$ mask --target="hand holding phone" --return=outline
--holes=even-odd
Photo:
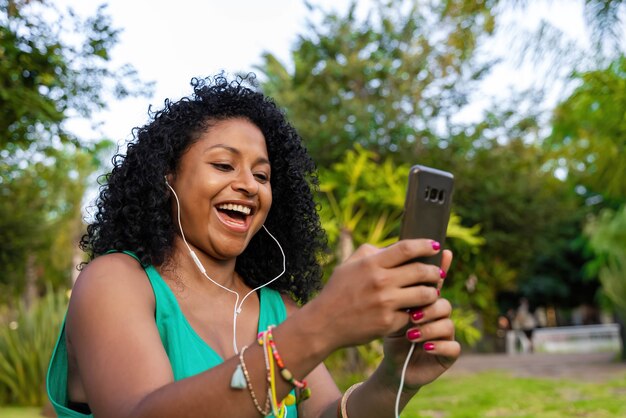
[[[446,236],[447,227],[450,215],[454,178],[451,173],[420,165],[415,165],[410,170],[406,198],[400,233],[400,239],[417,238],[426,238],[439,242],[443,248]],[[442,253],[440,252],[433,256],[427,257],[421,257],[411,261],[417,261],[428,264],[440,266]]]
[[[452,174],[447,172],[420,165],[415,165],[410,170],[406,198],[400,233],[400,239],[417,238],[425,238],[439,242],[443,248],[450,214],[454,178]],[[395,409],[395,416],[399,418],[400,410],[400,401],[405,377],[409,363],[415,349],[416,342],[412,342],[402,369],[400,383],[396,398]],[[441,266],[442,251],[433,256],[421,257],[410,261]]]

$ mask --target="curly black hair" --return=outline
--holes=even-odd
[[[151,122],[133,130],[133,138],[128,145],[126,155],[119,153],[113,156],[113,170],[103,177],[94,218],[81,240],[80,247],[89,254],[91,259],[112,250],[134,252],[144,265],[161,265],[171,257],[177,228],[172,219],[169,192],[166,188],[164,175],[175,172],[183,154],[200,136],[216,122],[234,118],[244,118],[255,124],[264,135],[272,169],[271,181],[273,200],[265,225],[283,245],[286,258],[286,274],[269,286],[279,291],[291,294],[295,299],[304,302],[321,286],[322,270],[317,257],[326,250],[326,236],[321,226],[313,196],[318,184],[314,164],[303,145],[300,137],[273,100],[256,90],[252,74],[229,81],[224,74],[212,77],[192,79],[193,94],[176,102],[166,100],[164,108],[155,112],[150,111]],[[236,270],[252,288],[264,283],[281,271],[282,256],[276,245],[266,233],[260,231],[253,238],[243,253],[237,258]]]

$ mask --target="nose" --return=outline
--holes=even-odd
[[[253,196],[257,194],[259,190],[259,184],[252,173],[247,170],[242,170],[237,176],[232,183],[232,188],[236,191],[246,195],[247,196]]]

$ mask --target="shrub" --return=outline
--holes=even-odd
[[[28,308],[21,302],[16,302],[16,308],[1,316],[0,337],[0,404],[5,403],[27,406],[42,406],[46,398],[45,385],[45,378],[50,357],[58,336],[59,328],[63,320],[68,300],[67,293],[63,291],[54,292],[50,291]]]

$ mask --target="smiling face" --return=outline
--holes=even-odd
[[[233,259],[242,253],[256,232],[260,229],[266,218],[272,204],[272,193],[270,181],[271,169],[264,136],[258,127],[246,119],[228,119],[215,123],[197,139],[182,156],[175,174],[167,178],[179,197],[182,227],[188,243],[211,257],[220,260]],[[176,219],[176,206],[173,205],[173,219]]]

